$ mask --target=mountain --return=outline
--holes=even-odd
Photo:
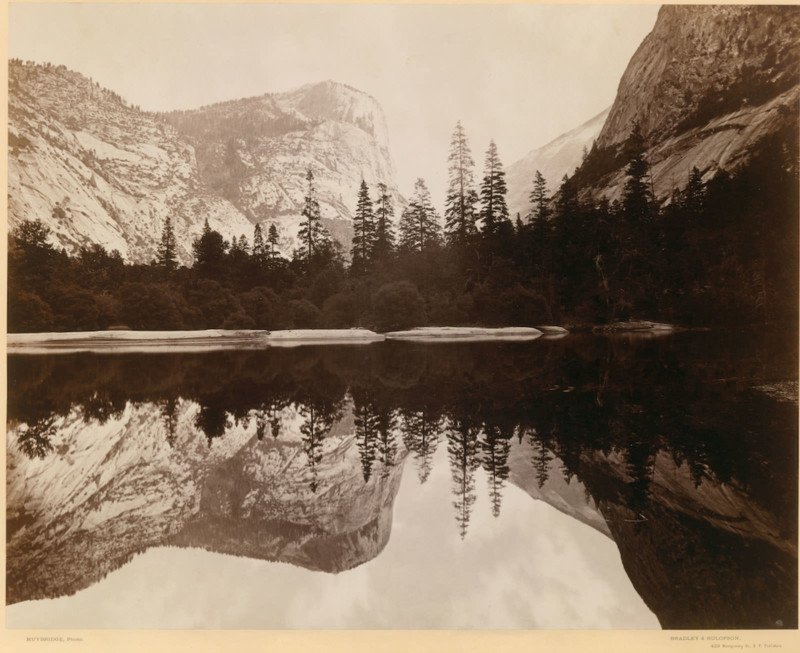
[[[299,430],[305,419],[302,411],[291,405],[278,414],[283,426],[280,438],[257,436],[257,419],[229,421],[211,446],[200,426],[205,410],[193,401],[179,401],[170,417],[156,403],[126,404],[121,412],[104,421],[86,420],[78,409],[52,423],[56,453],[42,459],[25,457],[17,445],[10,448],[8,458],[8,549],[7,603],[71,594],[94,583],[153,545],[190,547],[261,559],[288,562],[310,569],[336,573],[373,559],[390,538],[392,505],[402,476],[404,454],[401,448],[394,463],[364,482],[351,411],[347,407],[319,442],[318,458],[313,465]]]
[[[747,161],[750,154],[770,137],[784,132],[795,139],[800,91],[800,8],[791,6],[674,6],[662,6],[653,29],[635,53],[621,79],[616,98],[591,153],[578,175],[582,185],[591,187],[594,195],[618,199],[624,182],[625,142],[637,121],[647,145],[647,156],[652,169],[653,190],[659,199],[667,198],[675,187],[684,187],[692,166],[697,166],[707,180],[719,169],[734,170]]]
[[[85,76],[61,66],[11,60],[9,67],[9,214],[11,228],[23,220],[41,218],[53,231],[56,244],[75,254],[81,246],[97,243],[133,262],[149,262],[155,254],[166,216],[172,216],[181,263],[191,263],[191,241],[200,233],[205,219],[228,239],[244,234],[251,239],[255,221],[277,221],[281,235],[280,249],[289,256],[295,243],[306,186],[305,174],[310,167],[315,173],[324,223],[347,250],[352,236],[351,222],[358,187],[363,177],[373,189],[378,182],[387,183],[399,206],[403,201],[396,188],[384,113],[375,99],[357,89],[330,81],[303,86],[297,90],[222,103],[195,110],[157,114],[144,112]]]
[[[357,189],[363,178],[373,190],[377,183],[386,183],[398,203],[403,203],[396,186],[394,168],[389,148],[388,132],[382,108],[374,98],[352,87],[331,81],[305,85],[291,92],[271,94],[216,104],[198,109],[164,114],[162,118],[186,137],[196,149],[201,178],[222,197],[226,198],[253,222],[276,221],[290,238],[297,233],[307,184],[305,177],[309,168],[315,175],[323,219],[329,230],[348,248],[352,236],[351,227]]]
[[[232,203],[214,193],[200,178],[193,148],[173,128],[158,121],[86,77],[62,66],[40,65],[13,60],[9,64],[9,160],[8,215],[11,228],[23,220],[40,218],[53,230],[56,243],[74,255],[81,246],[97,242],[109,250],[118,250],[127,261],[148,262],[153,258],[167,214],[172,217],[181,262],[191,261],[191,241],[200,231],[205,219],[227,238],[243,234],[252,235],[252,225]]]
[[[576,128],[561,135],[545,145],[531,151],[508,168],[506,176],[508,191],[508,204],[511,217],[518,213],[524,218],[530,210],[529,196],[532,189],[533,178],[537,170],[544,176],[551,194],[557,190],[565,174],[572,174],[582,161],[584,154],[584,149],[589,150],[603,127],[610,110],[608,108]]]

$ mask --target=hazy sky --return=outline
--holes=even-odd
[[[503,163],[507,166],[530,150],[581,124],[610,105],[627,62],[654,23],[658,6],[415,5],[52,5],[10,5],[9,56],[61,64],[90,76],[142,108],[157,110],[192,108],[213,102],[291,89],[306,83],[328,79],[344,82],[373,95],[384,107],[401,191],[408,195],[417,176],[426,178],[439,206],[445,189],[447,149],[453,126],[460,119],[466,129],[479,170],[490,137],[496,140]]]

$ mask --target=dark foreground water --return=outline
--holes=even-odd
[[[653,339],[577,336],[526,343],[440,344],[384,343],[360,347],[318,347],[199,354],[10,356],[7,487],[7,618],[9,627],[296,628],[797,628],[797,352],[793,334],[687,333]]]

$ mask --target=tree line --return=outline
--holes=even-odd
[[[155,260],[149,264],[130,264],[98,245],[85,245],[74,258],[51,245],[49,229],[40,221],[25,221],[11,232],[9,251],[9,327],[10,331],[89,330],[121,325],[136,329],[369,327],[380,331],[426,325],[533,325],[555,322],[575,327],[635,318],[664,320],[689,325],[750,324],[795,321],[797,296],[798,156],[796,139],[788,131],[763,140],[736,171],[711,174],[693,168],[682,188],[660,203],[654,196],[646,141],[636,124],[616,159],[626,161],[626,179],[618,200],[596,199],[590,189],[603,165],[593,149],[572,176],[566,176],[554,192],[538,170],[531,181],[529,213],[512,221],[507,205],[505,173],[494,141],[488,146],[480,184],[475,181],[475,165],[463,126],[458,122],[451,138],[444,216],[438,214],[424,180],[418,178],[409,202],[400,213],[386,184],[378,183],[373,197],[365,180],[357,190],[349,261],[324,227],[313,171],[309,169],[296,250],[288,258],[281,254],[277,225],[255,225],[251,243],[243,236],[227,241],[206,223],[193,244],[193,265],[179,266],[172,223],[167,216]]]

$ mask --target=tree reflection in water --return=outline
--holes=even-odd
[[[437,449],[445,441],[457,531],[465,539],[478,491],[475,473],[482,467],[492,515],[499,517],[508,483],[531,477],[530,492],[546,493],[553,483],[580,483],[605,518],[638,591],[667,627],[711,627],[733,623],[738,627],[774,627],[772,615],[781,614],[784,626],[796,624],[797,443],[796,405],[779,402],[752,389],[761,384],[797,377],[792,338],[754,340],[748,335],[687,334],[660,340],[627,340],[575,336],[554,342],[430,346],[389,342],[362,348],[320,347],[198,354],[13,356],[9,358],[9,419],[19,451],[33,460],[59,455],[52,443],[64,418],[78,413],[86,423],[102,424],[122,415],[127,405],[153,407],[172,450],[181,448],[180,406],[194,405],[193,425],[203,433],[210,449],[236,425],[254,424],[256,442],[300,435],[310,491],[317,494],[328,436],[350,415],[364,487],[388,481],[392,469],[408,456],[421,485],[431,474]],[[724,486],[736,489],[776,532],[758,532],[703,513],[704,496]],[[692,506],[676,506],[670,489],[654,476],[667,465],[688,469]],[[703,595],[704,610],[674,604],[676,586],[685,595]],[[526,471],[510,463],[516,448],[525,452]],[[753,596],[732,606],[727,596]]]

